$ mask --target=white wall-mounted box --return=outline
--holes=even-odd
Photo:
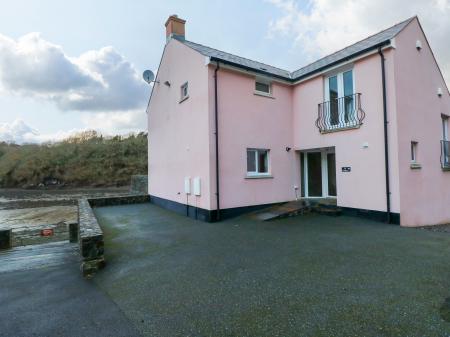
[[[193,181],[193,194],[196,196],[200,196],[201,194],[201,181],[200,177],[195,177]]]
[[[184,190],[185,194],[191,194],[191,178],[189,177],[185,177],[184,184]]]

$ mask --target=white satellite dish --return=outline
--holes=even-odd
[[[143,79],[149,84],[154,81],[155,77],[154,73],[150,70],[145,70],[143,73]]]

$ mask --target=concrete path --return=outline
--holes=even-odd
[[[41,245],[22,247],[0,252],[0,336],[28,337],[35,336],[43,337],[62,336],[79,337],[102,336],[139,336],[139,334],[113,301],[100,290],[92,281],[84,279],[80,274],[76,245],[66,242]]]

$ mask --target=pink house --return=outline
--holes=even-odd
[[[297,70],[291,72],[185,40],[185,21],[172,15],[166,22],[167,40],[148,107],[149,155],[149,192],[152,202],[202,220],[213,221],[258,208],[302,198],[334,198],[344,213],[367,216],[407,226],[414,226],[450,223],[450,148],[448,134],[450,110],[450,94],[417,17],[413,17]]]

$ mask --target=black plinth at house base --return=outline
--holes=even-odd
[[[208,222],[216,222],[216,210],[208,210],[189,205],[191,206],[170,200],[150,195],[150,202],[158,206],[195,219]],[[342,210],[342,214],[352,216],[364,218],[379,222],[385,222],[387,217],[386,212],[352,208],[344,207],[340,207]],[[247,213],[259,210],[276,205],[281,203],[274,203],[272,204],[265,204],[232,208],[222,209],[220,213],[220,219],[223,220],[235,217]],[[391,224],[400,224],[400,213],[391,213]]]

